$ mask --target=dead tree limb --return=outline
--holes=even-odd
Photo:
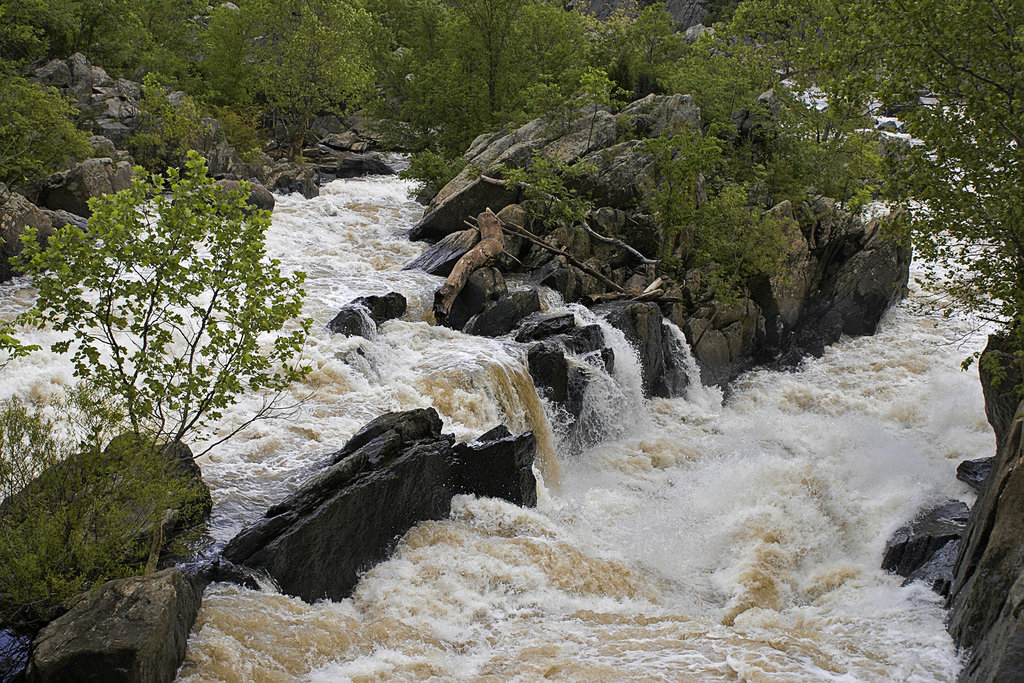
[[[502,221],[488,208],[477,217],[477,224],[481,237],[480,241],[460,258],[444,283],[437,291],[434,298],[434,309],[435,317],[440,323],[447,317],[454,301],[465,285],[472,273],[490,260],[502,254],[504,250],[504,234],[502,230]]]
[[[597,279],[607,286],[618,292],[626,292],[622,287],[596,270],[586,265],[571,255],[567,250],[556,247],[546,242],[521,226],[506,221],[503,225],[505,231],[523,238],[527,240],[541,248],[564,258],[568,264],[585,273]]]
[[[641,253],[632,247],[618,239],[604,236],[598,233],[590,227],[586,221],[581,221],[580,223],[586,232],[595,238],[602,242],[616,246],[626,251],[637,259],[641,263],[645,265],[655,265],[659,263],[660,259],[651,259],[646,257]]]

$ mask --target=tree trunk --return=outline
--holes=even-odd
[[[445,283],[436,291],[434,299],[434,311],[437,322],[442,323],[447,316],[455,299],[461,291],[474,271],[502,253],[504,248],[504,237],[501,220],[488,208],[477,216],[477,223],[481,238],[480,242],[459,259]]]

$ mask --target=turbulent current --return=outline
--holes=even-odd
[[[921,289],[889,312],[876,336],[844,340],[793,372],[756,371],[739,378],[725,401],[720,391],[693,383],[686,398],[643,400],[638,363],[621,334],[604,325],[616,353],[615,373],[590,384],[584,417],[602,440],[578,454],[558,415],[535,391],[526,368],[526,347],[511,340],[474,337],[430,324],[432,296],[441,278],[400,268],[424,249],[403,236],[422,213],[403,180],[370,178],[331,183],[318,198],[279,197],[267,248],[287,269],[307,272],[307,314],[317,322],[303,353],[313,372],[289,397],[299,404],[287,418],[258,423],[198,460],[216,502],[211,532],[217,548],[302,482],[312,467],[371,419],[385,412],[434,406],[457,439],[468,440],[501,423],[538,434],[539,506],[528,510],[494,499],[455,498],[450,519],[419,524],[402,539],[392,558],[365,573],[350,600],[312,604],[276,592],[216,583],[207,589],[179,679],[185,681],[555,680],[778,681],[953,681],[960,663],[944,626],[941,599],[920,583],[907,586],[878,568],[887,537],[922,506],[951,496],[970,501],[969,489],[953,477],[959,460],[990,455],[994,448],[976,375],[959,370],[960,361],[985,342],[966,321],[929,314]],[[403,319],[385,322],[374,340],[330,334],[323,326],[352,297],[393,291],[406,295],[410,307]],[[50,400],[72,379],[67,361],[43,351],[6,368],[0,394]],[[7,317],[31,304],[32,289],[22,281],[0,288],[0,315]],[[594,316],[549,292],[541,299],[547,312],[573,312],[583,322]],[[227,434],[259,405],[247,396],[217,427]]]

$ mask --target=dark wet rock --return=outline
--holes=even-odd
[[[499,300],[507,294],[507,288],[504,278],[498,268],[484,267],[474,271],[454,301],[448,314],[442,324],[453,329],[463,329],[471,318],[484,311],[487,306]]]
[[[184,657],[188,635],[197,615],[201,600],[201,591],[177,569],[172,568],[144,577],[135,577],[107,582],[94,591],[84,594],[68,612],[45,627],[34,642],[26,680],[32,683],[78,681],[146,683],[172,681]]]
[[[398,293],[393,292],[385,295],[374,295],[357,298],[345,305],[339,312],[327,325],[328,329],[333,333],[351,336],[356,335],[371,339],[375,337],[378,325],[387,320],[398,318],[405,314],[407,302],[404,296]]]
[[[534,321],[525,323],[515,336],[515,340],[522,343],[541,340],[556,335],[567,334],[576,329],[575,318],[573,314],[563,314],[549,317]]]
[[[124,190],[129,186],[132,174],[132,166],[126,162],[115,162],[108,158],[93,158],[81,162],[70,170],[54,174],[48,178],[39,194],[39,203],[52,210],[65,210],[76,215],[88,217],[92,214],[87,200]]]
[[[211,583],[220,582],[236,584],[254,590],[260,590],[260,584],[256,572],[248,568],[236,565],[221,557],[217,557],[210,561],[194,566],[188,567],[186,573],[197,586],[202,590]]]
[[[505,426],[500,426],[482,435],[472,442],[454,444],[452,472],[454,492],[503,499],[520,506],[533,507],[537,505],[537,482],[532,468],[536,450],[536,439],[532,431],[516,436],[512,435]]]
[[[342,158],[334,170],[334,174],[339,178],[350,178],[371,175],[393,175],[397,172],[378,156],[371,154],[357,154]]]
[[[467,333],[482,336],[495,337],[507,334],[517,327],[525,317],[540,310],[540,304],[539,293],[534,290],[512,292],[497,300],[486,305],[483,311],[473,316],[462,329]]]
[[[327,328],[333,333],[348,336],[360,336],[370,340],[376,337],[377,327],[371,318],[368,311],[364,307],[348,304],[341,309],[332,320],[327,323]]]
[[[479,242],[479,232],[475,229],[466,229],[448,235],[430,247],[418,257],[403,267],[403,270],[419,269],[438,276],[447,277],[461,257]]]
[[[10,259],[19,253],[22,247],[21,238],[29,228],[35,228],[41,247],[53,233],[52,222],[46,214],[20,194],[11,192],[4,203],[0,205],[0,282],[5,282],[18,273],[10,263]],[[0,185],[0,197],[7,189]]]
[[[951,585],[955,563],[960,547],[960,539],[950,540],[933,553],[929,559],[919,567],[912,571],[906,578],[905,584],[915,581],[920,581],[930,586],[933,591],[941,596],[947,596]]]
[[[557,405],[564,405],[568,400],[569,367],[563,347],[553,342],[543,342],[532,346],[528,352],[528,367],[535,385],[540,393],[551,402]]]
[[[249,182],[249,193],[246,199],[246,204],[254,209],[268,211],[272,212],[275,206],[275,200],[273,194],[265,187],[259,183]],[[239,181],[226,179],[222,179],[215,182],[218,186],[228,191],[238,191],[240,187]]]
[[[979,495],[983,493],[986,485],[987,479],[993,467],[995,461],[995,457],[983,458],[963,461],[958,466],[956,472],[957,479],[966,483]]]
[[[954,556],[969,515],[969,508],[962,501],[950,500],[942,504],[923,511],[911,522],[898,529],[888,541],[881,565],[882,569],[910,579],[912,575],[929,583],[942,595],[948,589],[952,576],[952,562],[948,560],[950,553]],[[942,558],[935,557],[943,550]],[[945,547],[950,543],[954,544],[952,548]]]
[[[506,430],[490,432],[471,444],[455,447],[453,437],[441,434],[441,420],[432,408],[384,415],[368,424],[329,460],[332,464],[314,474],[298,491],[268,510],[266,517],[242,531],[224,550],[224,557],[231,562],[268,571],[284,592],[312,601],[324,598],[342,599],[352,591],[361,573],[387,557],[402,534],[421,521],[444,518],[449,514],[451,496],[461,493],[501,497],[517,504],[533,504],[537,496],[531,470],[536,445],[531,432],[514,438]]]
[[[957,560],[948,605],[950,609],[947,627],[955,641],[968,655],[959,681],[1017,681],[1024,670],[1024,613],[1020,607],[1024,602],[1024,545],[1021,541],[1021,521],[1024,517],[1024,404],[1019,404],[1005,439],[1001,444],[983,492],[974,505]]]

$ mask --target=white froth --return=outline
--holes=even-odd
[[[424,249],[404,237],[423,209],[407,198],[408,183],[390,177],[331,182],[313,201],[294,195],[279,197],[267,246],[286,270],[307,272],[305,312],[316,320],[304,354],[312,369],[307,382],[289,391],[298,406],[288,419],[261,423],[199,460],[216,501],[212,532],[219,545],[308,476],[309,467],[382,412],[434,406],[457,439],[469,439],[500,423],[542,435],[543,485],[537,510],[524,510],[501,501],[458,497],[449,520],[421,524],[407,534],[391,559],[368,571],[349,600],[311,605],[277,593],[217,584],[208,589],[181,676],[189,681],[497,679],[613,680],[920,681],[953,680],[959,666],[938,598],[921,585],[906,586],[878,569],[886,537],[921,506],[949,495],[970,501],[969,490],[953,478],[959,459],[988,455],[993,447],[975,374],[959,371],[959,361],[984,342],[967,320],[943,319],[923,310],[920,290],[889,313],[875,337],[844,340],[793,372],[757,371],[740,378],[726,403],[719,390],[692,383],[684,399],[641,399],[639,362],[620,332],[599,321],[615,353],[615,372],[597,376],[584,399],[585,413],[607,436],[600,444],[570,457],[560,419],[529,383],[524,347],[511,340],[473,337],[432,325],[431,301],[440,278],[400,268]],[[406,295],[411,307],[402,320],[385,322],[373,341],[330,334],[323,325],[352,297],[393,291]],[[53,397],[72,380],[67,362],[45,351],[5,369],[1,396]],[[28,282],[0,286],[0,314],[9,318],[32,303]],[[580,323],[596,322],[592,313],[549,292],[541,298],[548,313],[573,312]],[[248,396],[222,420],[228,431],[258,404]],[[693,377],[697,372],[680,332],[674,330]],[[54,340],[44,334],[29,340],[46,345]]]

